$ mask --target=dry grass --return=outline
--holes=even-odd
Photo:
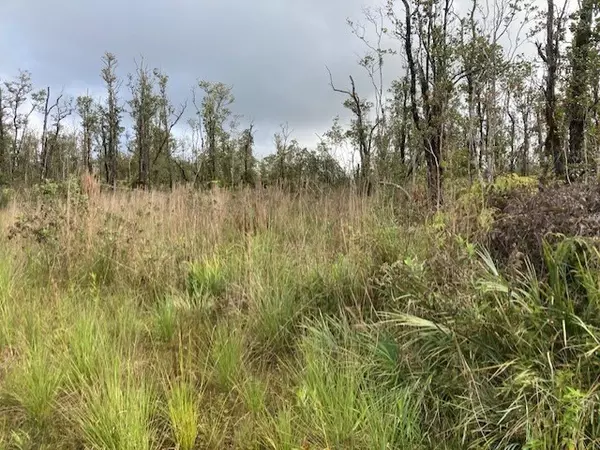
[[[182,187],[172,193],[152,192],[82,193],[75,184],[68,186],[45,186],[0,210],[0,448],[214,449],[219,448],[273,449],[566,448],[580,449],[597,444],[595,358],[599,341],[596,303],[598,255],[590,250],[576,268],[578,276],[568,278],[574,245],[548,253],[554,279],[542,282],[531,275],[508,281],[489,259],[479,257],[469,237],[481,233],[481,209],[450,200],[445,210],[433,215],[401,196],[358,197],[351,192],[289,194],[275,190],[197,192]],[[547,427],[555,419],[557,430]]]

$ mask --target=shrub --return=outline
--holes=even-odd
[[[489,236],[490,250],[494,258],[503,263],[516,262],[523,256],[528,256],[537,269],[543,269],[543,239],[556,242],[556,235],[563,235],[568,237],[581,236],[594,237],[600,234],[600,189],[596,186],[571,185],[553,187],[534,194],[522,191],[514,191],[499,199],[494,199],[499,211]]]

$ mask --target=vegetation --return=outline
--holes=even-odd
[[[598,172],[599,92],[598,6],[591,0],[574,7],[548,0],[545,9],[529,2],[474,0],[465,11],[448,0],[431,0],[428,4],[414,0],[388,0],[383,6],[366,8],[362,19],[348,20],[351,32],[364,44],[365,52],[359,59],[358,69],[372,84],[368,87],[354,74],[349,74],[349,84],[339,83],[340,74],[329,72],[332,95],[340,95],[350,120],[336,118],[315,149],[304,148],[295,138],[287,122],[273,138],[273,153],[259,161],[254,154],[254,124],[236,113],[234,88],[226,83],[199,79],[192,88],[191,98],[175,106],[170,98],[169,75],[148,65],[144,59],[137,61],[135,73],[121,74],[117,56],[107,51],[98,67],[106,92],[95,99],[85,92],[74,98],[46,87],[36,91],[29,71],[22,70],[12,78],[0,80],[0,185],[21,187],[47,180],[63,181],[84,171],[99,179],[105,187],[171,188],[187,182],[197,187],[274,185],[293,190],[306,187],[352,185],[360,192],[371,196],[381,184],[426,181],[429,201],[438,208],[444,201],[444,181],[459,178],[492,182],[501,174],[539,175],[568,182],[591,181]],[[388,62],[399,57],[406,65],[404,73],[388,73]],[[354,161],[352,167],[345,167],[333,155],[341,149],[348,149],[345,159]],[[77,127],[67,126],[67,117],[76,114]],[[42,126],[31,127],[32,118],[37,116]]]
[[[368,49],[359,62],[374,87],[365,93],[353,75],[346,86],[329,73],[333,95],[339,94],[352,117],[347,125],[337,118],[316,149],[303,148],[285,123],[274,137],[274,152],[259,161],[254,155],[254,125],[235,115],[234,88],[224,83],[199,80],[189,101],[176,106],[169,98],[169,76],[139,60],[124,89],[116,55],[105,53],[100,74],[107,92],[104,97],[54,95],[49,87],[36,92],[27,70],[0,84],[0,449],[138,449],[508,449],[539,450],[600,448],[599,402],[600,344],[600,192],[598,188],[598,4],[585,0],[570,18],[565,7],[549,0],[543,12],[526,3],[473,1],[468,11],[461,11],[448,0],[389,2],[379,9],[365,9],[364,24],[349,20],[352,32]],[[399,54],[406,60],[406,71],[385,89],[384,63]],[[331,155],[339,147],[358,153],[358,164],[348,168]],[[521,53],[520,30],[528,30],[537,47],[536,57]],[[76,111],[79,125],[73,130],[64,121]],[[29,125],[34,114],[42,120],[38,129]]]
[[[49,184],[29,193],[29,198],[9,201],[0,214],[2,229],[0,320],[0,437],[5,448],[184,448],[354,448],[358,449],[389,448],[593,448],[600,443],[600,430],[596,422],[599,324],[598,295],[600,254],[593,242],[580,237],[553,241],[520,265],[496,265],[482,244],[507,241],[505,222],[519,232],[528,227],[518,212],[489,212],[493,195],[518,198],[543,194],[527,179],[509,178],[485,189],[462,188],[437,213],[413,201],[421,195],[417,188],[399,199],[393,190],[368,197],[347,191],[293,195],[279,189],[201,192],[183,187],[169,193],[141,191],[86,195],[75,180],[66,185]]]

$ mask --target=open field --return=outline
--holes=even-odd
[[[348,192],[286,194],[276,190],[199,193],[181,188],[171,193],[131,192],[88,196],[62,187],[41,189],[28,200],[8,201],[0,215],[0,448],[13,449],[275,449],[451,449],[474,448],[582,449],[600,446],[597,396],[600,338],[598,253],[591,247],[567,241],[547,253],[550,277],[539,277],[525,266],[503,274],[476,241],[484,242],[486,209],[476,203],[450,199],[441,213],[427,215],[416,192],[408,203],[403,193],[363,198]],[[575,245],[585,257],[566,265]]]

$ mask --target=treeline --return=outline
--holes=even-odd
[[[52,93],[49,88],[35,92],[28,71],[0,84],[0,181],[4,183],[29,183],[44,179],[59,179],[77,171],[95,172],[109,187],[121,183],[145,188],[189,181],[203,185],[216,182],[229,186],[279,183],[294,186],[310,183],[335,184],[354,182],[366,194],[381,182],[426,179],[432,202],[441,203],[445,177],[491,180],[501,172],[553,176],[564,181],[589,180],[597,174],[600,135],[600,63],[597,2],[583,0],[573,14],[567,13],[567,3],[556,4],[550,0],[542,11],[529,2],[474,0],[466,11],[459,10],[451,0],[389,0],[383,7],[367,9],[361,22],[348,21],[351,30],[365,45],[366,52],[358,62],[373,87],[362,91],[351,75],[347,85],[333,79],[341,74],[329,74],[332,89],[341,95],[353,119],[345,125],[337,118],[316,149],[302,148],[284,125],[274,137],[274,153],[259,162],[254,156],[254,126],[240,127],[239,116],[235,115],[233,89],[222,83],[199,81],[191,101],[175,106],[168,97],[168,76],[140,61],[135,72],[123,80],[116,75],[117,58],[108,52],[104,57],[101,75],[107,91],[101,100],[84,95],[74,99]],[[332,154],[341,148],[358,154],[358,163],[349,174]],[[387,62],[392,58],[401,58],[406,67],[387,88]],[[27,125],[33,112],[43,117],[41,132]],[[72,113],[78,117],[79,128],[73,131],[62,125]],[[172,131],[176,125],[187,127],[187,138],[176,138]],[[194,118],[182,125],[185,114]]]
[[[99,100],[86,94],[73,98],[62,93],[54,94],[49,87],[41,90],[34,90],[30,72],[22,71],[13,79],[0,83],[0,185],[26,185],[45,180],[63,180],[73,174],[88,173],[96,175],[108,187],[122,186],[143,188],[171,186],[177,183],[193,183],[203,187],[217,183],[223,186],[274,184],[295,187],[310,184],[346,184],[350,179],[324,142],[315,151],[304,148],[294,139],[286,124],[274,137],[275,154],[259,160],[254,156],[254,125],[240,130],[240,117],[233,113],[234,96],[231,87],[219,82],[199,81],[193,92],[192,101],[174,106],[168,95],[170,77],[156,69],[150,70],[144,60],[137,64],[136,71],[124,80],[117,75],[118,60],[114,54],[106,53],[102,59],[101,75],[107,93]],[[30,126],[35,113],[41,118],[42,128]],[[178,136],[173,131],[178,124],[188,130]],[[77,124],[76,128],[65,126],[68,118],[74,119]],[[183,124],[185,113],[193,117]]]

